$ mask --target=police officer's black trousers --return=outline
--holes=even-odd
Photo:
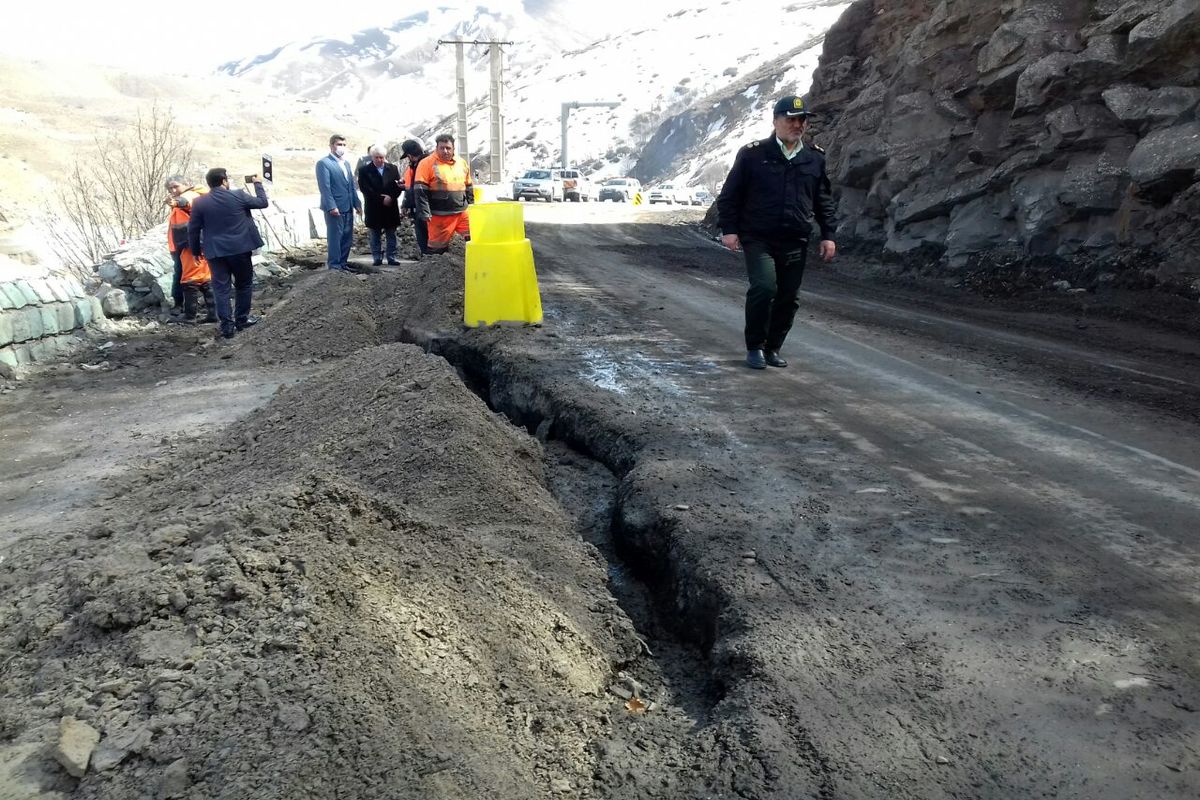
[[[795,314],[799,306],[798,295],[805,266],[808,243],[802,240],[779,241],[741,240],[750,285],[747,293],[745,337],[747,349],[780,350],[792,326]]]

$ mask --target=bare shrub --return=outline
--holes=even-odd
[[[164,182],[172,175],[189,173],[193,165],[193,144],[177,123],[170,109],[162,109],[155,102],[147,112],[140,111],[132,124],[95,138],[95,150],[90,159],[79,164],[74,174],[58,183],[55,193],[57,212],[47,230],[50,246],[61,261],[68,266],[90,266],[98,263],[121,242],[140,236],[166,219]]]

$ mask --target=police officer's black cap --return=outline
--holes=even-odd
[[[785,96],[777,101],[774,107],[774,116],[799,117],[810,117],[814,115],[809,111],[803,99],[797,96]]]

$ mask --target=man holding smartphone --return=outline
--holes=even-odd
[[[251,210],[266,208],[269,202],[261,181],[254,174],[245,178],[247,185],[253,185],[255,194],[230,190],[227,169],[214,167],[206,173],[206,182],[211,191],[193,201],[188,228],[190,246],[193,253],[204,256],[208,261],[212,276],[212,286],[221,336],[227,339],[233,338],[236,332],[256,324],[258,319],[250,315],[253,277],[252,252],[265,244],[251,216]],[[232,315],[230,308],[231,281],[235,297]]]

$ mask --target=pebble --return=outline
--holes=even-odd
[[[680,511],[685,511],[690,510],[690,506],[686,504],[679,504],[674,506],[674,509]]]
[[[570,793],[573,788],[571,782],[566,779],[556,779],[551,781],[551,791],[558,794],[563,794]]]

